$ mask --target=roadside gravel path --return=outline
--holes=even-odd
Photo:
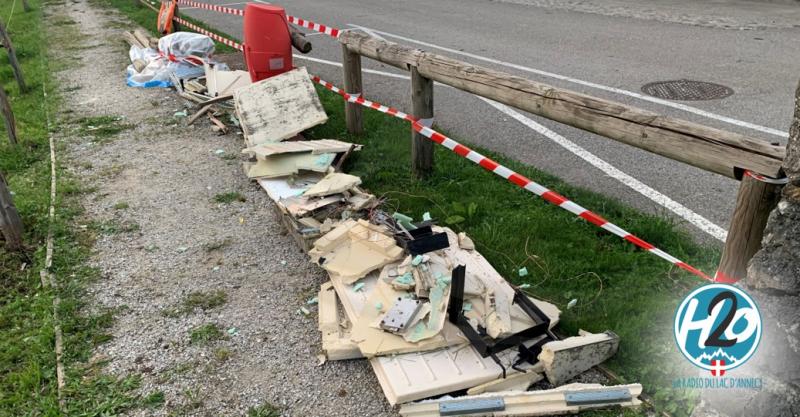
[[[87,38],[74,40],[82,47],[64,54],[83,54],[80,65],[59,74],[71,120],[106,115],[123,117],[118,123],[133,127],[104,139],[91,136],[92,130],[68,139],[63,163],[95,191],[84,203],[87,229],[97,232],[93,265],[102,271],[102,279],[90,290],[96,309],[115,309],[117,320],[111,331],[113,339],[99,347],[95,357],[111,359],[106,371],[117,375],[138,374],[143,377],[142,395],[162,391],[166,399],[163,407],[134,411],[130,415],[242,416],[251,407],[270,403],[280,408],[284,416],[394,416],[366,360],[327,363],[318,368],[316,356],[320,347],[315,306],[308,318],[296,312],[317,290],[324,276],[283,232],[263,191],[244,177],[238,158],[242,137],[232,134],[217,137],[203,118],[190,127],[172,115],[185,106],[172,91],[135,89],[125,86],[124,73],[128,52],[118,33],[123,29],[134,29],[134,25],[112,10],[98,9],[83,0],[53,5],[50,14],[71,17]],[[199,307],[179,313],[190,293],[223,291],[227,300],[222,305],[204,310]],[[204,343],[191,343],[191,329],[213,322],[222,330],[223,338]],[[238,192],[247,199],[226,204],[213,201],[217,194]]]

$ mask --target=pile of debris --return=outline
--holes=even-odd
[[[604,386],[597,384],[563,384],[615,354],[620,339],[612,332],[586,333],[559,341],[552,330],[559,320],[560,311],[555,305],[532,297],[505,280],[476,249],[470,237],[441,226],[427,213],[419,223],[400,213],[387,213],[378,199],[359,187],[361,178],[341,172],[345,160],[362,146],[330,139],[305,140],[300,133],[328,121],[305,67],[252,83],[246,71],[231,71],[203,62],[203,77],[173,79],[177,90],[200,101],[203,112],[230,99],[245,141],[242,152],[250,159],[243,164],[245,174],[267,192],[288,231],[316,264],[328,272],[330,280],[321,286],[316,300],[322,343],[321,361],[368,359],[390,404],[399,404],[403,416],[496,415],[518,416],[564,414],[599,407],[640,405],[641,385]],[[534,384],[545,379],[556,389],[527,391]],[[305,316],[311,313],[304,307],[300,308]]]

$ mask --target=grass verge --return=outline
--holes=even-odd
[[[503,276],[517,284],[528,284],[533,295],[555,303],[563,309],[560,332],[575,335],[580,328],[590,331],[614,330],[621,338],[620,352],[606,364],[626,382],[640,382],[655,401],[656,408],[680,416],[689,416],[696,402],[696,393],[671,388],[674,377],[691,375],[693,371],[677,350],[671,335],[672,318],[676,306],[689,289],[701,283],[698,279],[594,226],[511,185],[441,147],[435,150],[436,169],[433,175],[423,181],[414,180],[410,172],[410,129],[407,123],[371,110],[365,110],[364,123],[366,134],[358,136],[348,134],[344,125],[343,104],[339,96],[320,88],[319,93],[329,117],[329,122],[308,132],[309,138],[337,138],[363,144],[364,150],[351,156],[346,171],[362,177],[364,187],[387,201],[388,206],[420,220],[425,211],[457,231],[465,231],[472,237],[480,251]],[[700,246],[671,219],[642,213],[606,197],[565,183],[556,177],[479,147],[472,147],[496,161],[557,191],[671,254],[706,271],[712,271],[719,259],[719,249]],[[134,0],[112,0],[108,2],[148,29],[153,27],[153,14]],[[618,411],[584,413],[588,415],[619,415]],[[565,308],[571,300],[578,300],[572,309]],[[524,277],[518,273],[522,267],[530,271]]]
[[[98,277],[98,271],[85,266],[90,250],[83,232],[73,226],[82,211],[79,200],[87,190],[63,169],[60,160],[57,169],[57,196],[55,220],[51,226],[48,221],[50,184],[49,134],[61,131],[56,115],[60,103],[58,85],[51,75],[72,65],[78,60],[52,57],[48,53],[48,46],[69,45],[82,38],[74,21],[65,16],[54,16],[45,21],[44,8],[65,4],[55,1],[28,0],[33,9],[26,13],[18,3],[2,2],[0,12],[8,26],[29,90],[23,94],[18,90],[5,52],[0,52],[0,82],[9,94],[18,126],[20,145],[9,146],[4,128],[0,134],[0,169],[7,179],[25,228],[26,250],[22,253],[9,253],[0,247],[0,416],[60,416],[55,369],[53,307],[54,289],[40,285],[39,271],[44,267],[45,241],[49,225],[54,229],[54,255],[51,269],[59,284],[61,326],[64,334],[63,360],[66,374],[64,415],[77,416],[115,415],[142,402],[133,391],[140,385],[136,375],[117,378],[100,372],[106,359],[91,356],[93,348],[110,339],[107,330],[114,322],[114,311],[87,311],[85,287]],[[47,115],[53,120],[48,128]],[[63,150],[57,146],[57,156]]]

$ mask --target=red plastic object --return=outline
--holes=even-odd
[[[248,3],[245,8],[244,21],[244,54],[249,73],[253,82],[259,81],[292,70],[291,40],[285,10],[280,6],[262,4]]]

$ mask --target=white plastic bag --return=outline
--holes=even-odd
[[[159,39],[158,45],[159,49],[131,47],[129,54],[131,61],[141,60],[147,63],[146,67],[138,73],[132,64],[127,69],[127,85],[134,87],[162,87],[167,88],[173,86],[169,73],[175,73],[178,78],[191,78],[203,76],[204,72],[203,61],[215,63],[212,57],[214,50],[214,42],[207,36],[189,32],[176,32]],[[221,63],[217,63],[217,69],[226,70],[227,66]]]
[[[166,56],[171,56],[178,59],[194,56],[205,59],[210,58],[214,51],[214,42],[208,36],[190,32],[176,32],[159,39],[158,45],[159,51]]]

